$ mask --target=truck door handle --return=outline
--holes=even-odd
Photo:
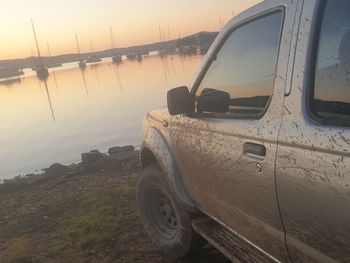
[[[264,145],[247,142],[245,143],[244,144],[243,149],[244,155],[248,157],[253,158],[260,160],[263,160],[266,156],[266,148]]]

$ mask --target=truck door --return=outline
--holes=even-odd
[[[350,262],[350,80],[350,0],[332,0],[324,1],[306,0],[301,20],[291,92],[285,99],[282,128],[280,133],[277,159],[276,174],[279,203],[286,232],[286,242],[293,262]]]
[[[210,90],[223,91],[230,95],[229,111],[221,114],[197,110],[193,117],[178,116],[172,117],[169,127],[172,144],[171,145],[188,191],[202,211],[235,231],[277,259],[285,261],[288,259],[284,240],[284,233],[278,208],[275,185],[275,162],[278,132],[280,127],[283,109],[283,102],[290,48],[292,42],[295,17],[300,1],[277,0],[264,2],[235,19],[224,29],[211,50],[204,68],[192,90],[197,103],[201,95]]]

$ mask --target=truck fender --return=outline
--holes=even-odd
[[[182,204],[187,211],[192,212],[199,212],[195,204],[191,197],[189,196],[185,187],[183,183],[182,178],[174,157],[170,150],[170,149],[166,140],[160,132],[155,128],[149,128],[145,131],[141,150],[140,157],[141,165],[143,169],[152,164],[157,163],[160,165],[162,171],[165,178],[178,201]]]

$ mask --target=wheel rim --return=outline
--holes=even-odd
[[[177,217],[174,209],[172,204],[170,200],[165,192],[158,188],[154,188],[149,190],[146,199],[147,204],[149,217],[152,224],[157,233],[163,238],[167,239],[171,239],[176,236],[177,228]]]

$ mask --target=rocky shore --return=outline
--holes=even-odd
[[[6,180],[0,186],[0,263],[50,262],[169,262],[168,258],[163,255],[152,243],[144,231],[137,215],[135,196],[136,183],[141,172],[138,157],[139,153],[133,146],[111,147],[107,154],[94,150],[82,154],[81,162],[69,165],[64,165],[56,163],[47,168],[40,174],[30,174]],[[196,258],[183,260],[178,262],[227,262],[220,253],[208,245]]]
[[[138,153],[132,145],[126,146],[119,146],[108,148],[108,154],[102,153],[98,150],[92,150],[89,152],[81,154],[81,162],[68,165],[64,165],[57,163],[52,164],[50,167],[42,169],[43,173],[35,174],[27,174],[23,176],[20,175],[11,179],[4,179],[2,184],[0,184],[0,194],[2,190],[10,191],[15,188],[32,185],[55,176],[60,176],[64,177],[75,176],[84,173],[103,171],[113,171],[118,169],[127,162],[130,162],[129,166],[138,166]]]

